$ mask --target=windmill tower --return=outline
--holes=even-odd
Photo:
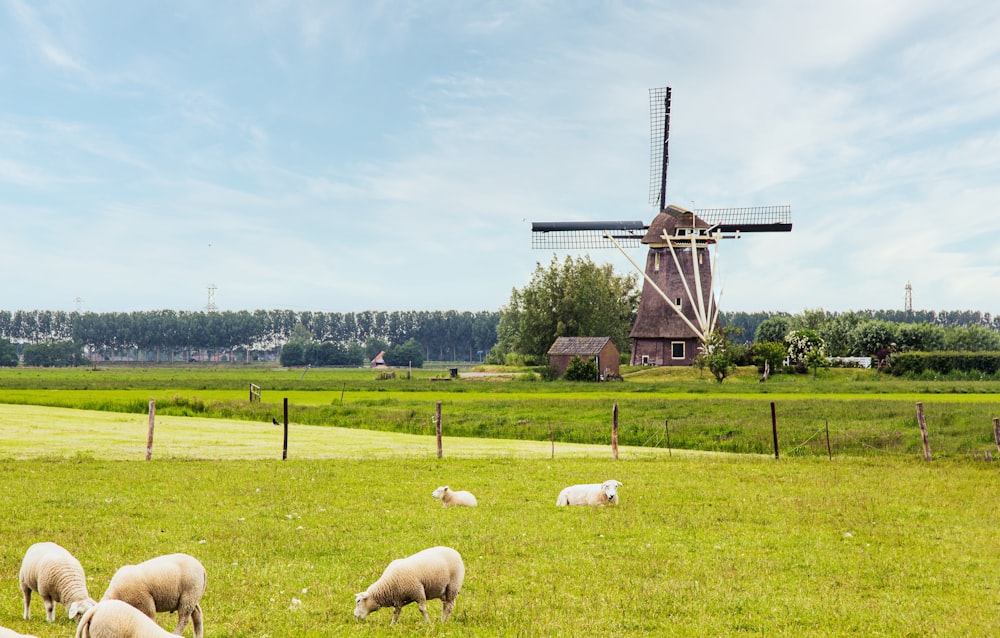
[[[547,249],[616,247],[643,276],[644,282],[637,317],[630,335],[633,341],[631,365],[690,365],[711,333],[716,329],[718,310],[713,278],[720,240],[752,232],[786,232],[791,230],[790,206],[774,206],[689,210],[666,203],[666,183],[668,160],[671,88],[650,89],[651,140],[650,203],[658,206],[659,213],[648,226],[640,221],[538,222],[532,223],[532,247]],[[624,249],[648,246],[645,268],[640,268]]]

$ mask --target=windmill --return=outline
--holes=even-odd
[[[670,86],[649,90],[651,127],[650,203],[658,206],[658,213],[650,224],[639,221],[532,222],[532,248],[561,249],[617,248],[643,276],[644,282],[637,317],[630,335],[633,341],[631,365],[689,365],[716,328],[718,315],[717,299],[714,291],[713,272],[716,268],[720,239],[739,238],[742,233],[791,231],[790,205],[731,208],[688,209],[666,203],[666,195],[671,97]],[[624,249],[648,246],[645,268],[641,268]]]

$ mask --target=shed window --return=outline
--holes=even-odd
[[[675,341],[671,343],[671,355],[672,359],[685,359],[685,343],[682,341]]]

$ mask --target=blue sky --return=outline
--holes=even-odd
[[[1000,5],[995,2],[895,0],[822,3],[779,0],[680,2],[533,1],[465,2],[196,1],[136,2],[0,0],[0,137],[1,309],[111,311],[204,309],[211,284],[219,310],[271,308],[340,312],[368,310],[499,310],[554,253],[531,249],[530,221],[653,219],[649,198],[649,87],[673,87],[668,202],[695,208],[790,204],[793,232],[747,236],[721,244],[716,284],[724,311],[903,308],[905,283],[912,283],[914,309],[1000,311]],[[596,250],[589,257],[629,274],[632,266],[613,250]]]

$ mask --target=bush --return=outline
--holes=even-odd
[[[590,359],[584,360],[579,357],[573,357],[568,365],[564,378],[569,381],[596,381],[598,377],[598,371],[596,363]]]

